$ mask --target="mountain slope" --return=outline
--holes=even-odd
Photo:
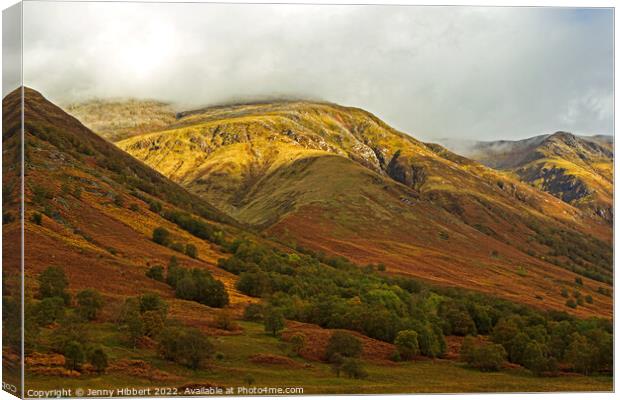
[[[216,267],[217,260],[224,255],[216,244],[196,238],[152,209],[152,204],[159,204],[166,209],[186,212],[220,230],[226,235],[237,232],[237,223],[207,203],[118,149],[83,126],[80,122],[49,102],[37,92],[26,88],[24,103],[25,131],[25,271],[26,299],[32,299],[36,291],[37,277],[47,266],[59,266],[65,270],[73,293],[86,288],[94,288],[100,291],[112,308],[129,297],[149,291],[159,293],[170,303],[173,317],[192,322],[196,314],[204,314],[203,320],[209,320],[209,307],[174,298],[174,292],[168,285],[145,277],[145,271],[152,265],[166,265],[174,254],[184,266],[208,270],[224,282],[231,296],[231,308],[237,308],[252,300],[236,291],[235,284],[237,277]],[[151,241],[152,233],[156,227],[166,227],[175,242],[195,244],[199,256],[195,259]],[[19,220],[4,217],[3,236],[5,243],[18,243],[20,233]],[[19,139],[20,124],[5,124],[3,135],[6,144]],[[17,91],[6,96],[2,105],[5,110],[19,110],[20,95]],[[10,270],[11,266],[19,268],[18,253],[12,253],[4,271],[18,276],[19,270]],[[6,194],[5,205],[17,202],[18,190],[11,190]],[[17,177],[5,174],[3,185],[14,188]],[[18,284],[17,280],[8,282],[9,287]]]
[[[572,206],[501,173],[450,152],[438,145],[425,144],[391,128],[376,117],[362,110],[323,103],[281,102],[217,107],[178,114],[179,118],[167,129],[137,136],[118,142],[119,147],[211,202],[230,215],[284,241],[330,254],[346,256],[359,263],[385,263],[390,273],[409,274],[443,284],[468,287],[539,306],[566,309],[559,288],[574,281],[574,271],[602,281],[611,281],[611,249],[609,228],[590,219]],[[611,308],[599,305],[591,312],[608,314]],[[589,281],[588,287],[595,288],[602,283]]]
[[[469,156],[490,167],[513,172],[522,180],[563,200],[591,214],[599,217],[609,222],[613,221],[613,147],[612,138],[604,136],[581,137],[565,132],[557,132],[551,135],[543,135],[520,141],[477,142],[466,152]]]

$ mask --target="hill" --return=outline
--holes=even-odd
[[[611,223],[613,219],[613,137],[600,135],[588,137],[578,136],[565,132],[557,132],[550,135],[543,135],[524,140],[514,141],[477,142],[468,147],[465,154],[491,167],[511,172],[524,181],[563,200],[591,214]]]
[[[295,246],[347,257],[360,264],[385,263],[388,273],[415,276],[439,284],[464,287],[539,306],[566,309],[558,287],[574,280],[575,272],[602,282],[611,282],[611,230],[564,202],[502,173],[455,154],[438,145],[426,144],[393,129],[373,115],[362,110],[325,103],[277,102],[216,107],[179,114],[179,118],[170,128],[120,141],[118,146],[237,219]],[[591,312],[607,314],[611,311],[597,307]],[[601,283],[591,282],[589,286],[596,287]]]

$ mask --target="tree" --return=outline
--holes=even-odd
[[[539,343],[535,341],[530,341],[527,345],[523,353],[522,358],[522,363],[527,369],[531,370],[534,374],[539,375],[546,370],[547,365],[547,361],[544,356],[543,351]]]
[[[198,256],[198,252],[197,247],[193,244],[187,244],[185,248],[185,254],[190,257],[193,258],[197,258]]]
[[[146,275],[149,278],[162,282],[164,281],[164,270],[163,266],[160,265],[156,265],[151,267],[147,270]]]
[[[349,333],[341,331],[337,331],[332,334],[329,340],[326,350],[326,358],[331,361],[333,357],[337,354],[343,357],[358,357],[362,351],[362,345],[359,339],[353,335]]]
[[[31,218],[32,222],[36,224],[37,225],[41,225],[42,223],[42,215],[39,213],[37,212],[33,214]]]
[[[153,230],[152,240],[156,243],[164,246],[168,246],[170,243],[171,237],[170,239],[170,234],[168,230],[162,227],[158,227]]]
[[[41,273],[38,278],[39,284],[39,294],[40,298],[55,297],[59,297],[63,299],[66,305],[70,305],[70,296],[66,291],[69,284],[63,269],[55,266],[50,266]]]
[[[93,366],[98,373],[103,373],[108,366],[108,357],[104,350],[100,347],[91,351],[89,355],[89,361]]]
[[[78,312],[83,318],[90,321],[95,320],[99,311],[103,305],[103,300],[99,292],[93,289],[88,289],[81,291],[77,294]]]
[[[358,379],[362,379],[367,378],[368,374],[363,367],[360,361],[354,358],[346,358],[341,367],[343,372],[350,378]]]
[[[67,344],[64,350],[65,361],[65,365],[67,369],[74,370],[79,370],[85,358],[83,348],[81,344],[76,341],[72,341]]]
[[[270,333],[274,336],[277,336],[278,334],[285,326],[284,322],[285,322],[283,314],[279,309],[271,307],[266,311],[264,318],[264,323],[265,331]]]
[[[152,338],[157,336],[165,326],[165,322],[164,317],[160,311],[150,310],[152,311],[146,311],[140,316],[141,322],[141,328],[143,335]]]
[[[402,360],[410,360],[420,352],[419,344],[418,339],[418,332],[411,330],[405,330],[399,332],[396,337],[394,344],[395,344]]]
[[[589,376],[592,371],[592,350],[589,345],[587,340],[587,338],[576,332],[571,335],[571,341],[566,351],[565,357],[567,362],[571,364],[574,370]]]
[[[142,314],[148,311],[156,311],[160,313],[164,319],[167,315],[168,306],[164,300],[156,293],[147,293],[140,296],[139,301],[139,309],[141,314]]]
[[[65,314],[65,306],[64,299],[57,297],[47,297],[40,301],[36,307],[35,312],[36,316],[36,320],[39,325],[45,326],[57,321],[63,318]]]
[[[194,328],[187,328],[171,327],[163,330],[160,336],[159,348],[159,352],[162,357],[193,369],[197,369],[203,366],[205,361],[211,357],[213,351],[213,347],[207,337],[198,330]]]
[[[476,344],[474,338],[470,336],[465,338],[462,346],[460,355],[462,360],[472,367],[485,371],[498,371],[506,358],[506,351],[500,344]]]

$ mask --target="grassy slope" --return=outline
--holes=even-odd
[[[100,337],[107,350],[117,358],[146,360],[159,370],[171,374],[170,378],[155,382],[144,377],[140,378],[133,377],[128,373],[109,373],[102,377],[91,375],[75,379],[63,379],[56,377],[37,377],[32,388],[47,389],[57,388],[61,380],[63,387],[70,388],[164,387],[181,387],[185,385],[232,387],[246,386],[245,377],[249,374],[253,376],[257,387],[303,387],[304,394],[397,393],[456,393],[463,392],[612,391],[612,377],[563,376],[552,378],[539,378],[522,369],[510,369],[494,373],[485,373],[467,368],[459,363],[444,360],[395,363],[387,361],[377,362],[365,359],[364,364],[369,374],[369,379],[357,380],[334,376],[328,364],[303,359],[291,355],[290,349],[280,341],[264,333],[261,325],[243,322],[244,335],[219,336],[215,342],[217,347],[225,356],[223,360],[212,360],[207,370],[193,371],[159,359],[151,349],[130,350],[120,345],[120,334],[107,324],[92,325],[89,334]],[[266,354],[292,358],[294,366],[255,363],[250,359],[257,354]]]
[[[344,255],[360,263],[385,262],[390,272],[410,274],[439,283],[473,288],[534,305],[566,310],[559,288],[574,281],[574,275],[541,259],[546,253],[545,247],[532,241],[531,223],[572,229],[610,241],[609,228],[583,216],[578,210],[552,196],[540,192],[506,175],[454,154],[436,145],[426,145],[389,127],[375,117],[361,110],[328,104],[292,103],[275,103],[214,108],[185,114],[169,129],[128,139],[117,143],[120,147],[240,220],[262,228],[281,239],[330,253]],[[611,299],[592,293],[600,284],[588,280],[587,292],[597,297],[596,305],[577,309],[579,315],[611,315]],[[416,176],[408,175],[412,170],[423,171]],[[519,275],[520,266],[528,271],[524,276]],[[524,253],[531,248],[534,258]],[[489,256],[495,251],[499,253],[498,257]]]

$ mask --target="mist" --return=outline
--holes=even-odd
[[[448,137],[472,140],[517,139],[561,130],[581,134],[613,134],[613,11],[608,9],[463,7],[198,4],[176,3],[93,3],[24,2],[24,83],[61,105],[96,98],[146,98],[171,102],[178,111],[225,103],[287,98],[327,101],[366,109],[398,129],[425,141]]]

